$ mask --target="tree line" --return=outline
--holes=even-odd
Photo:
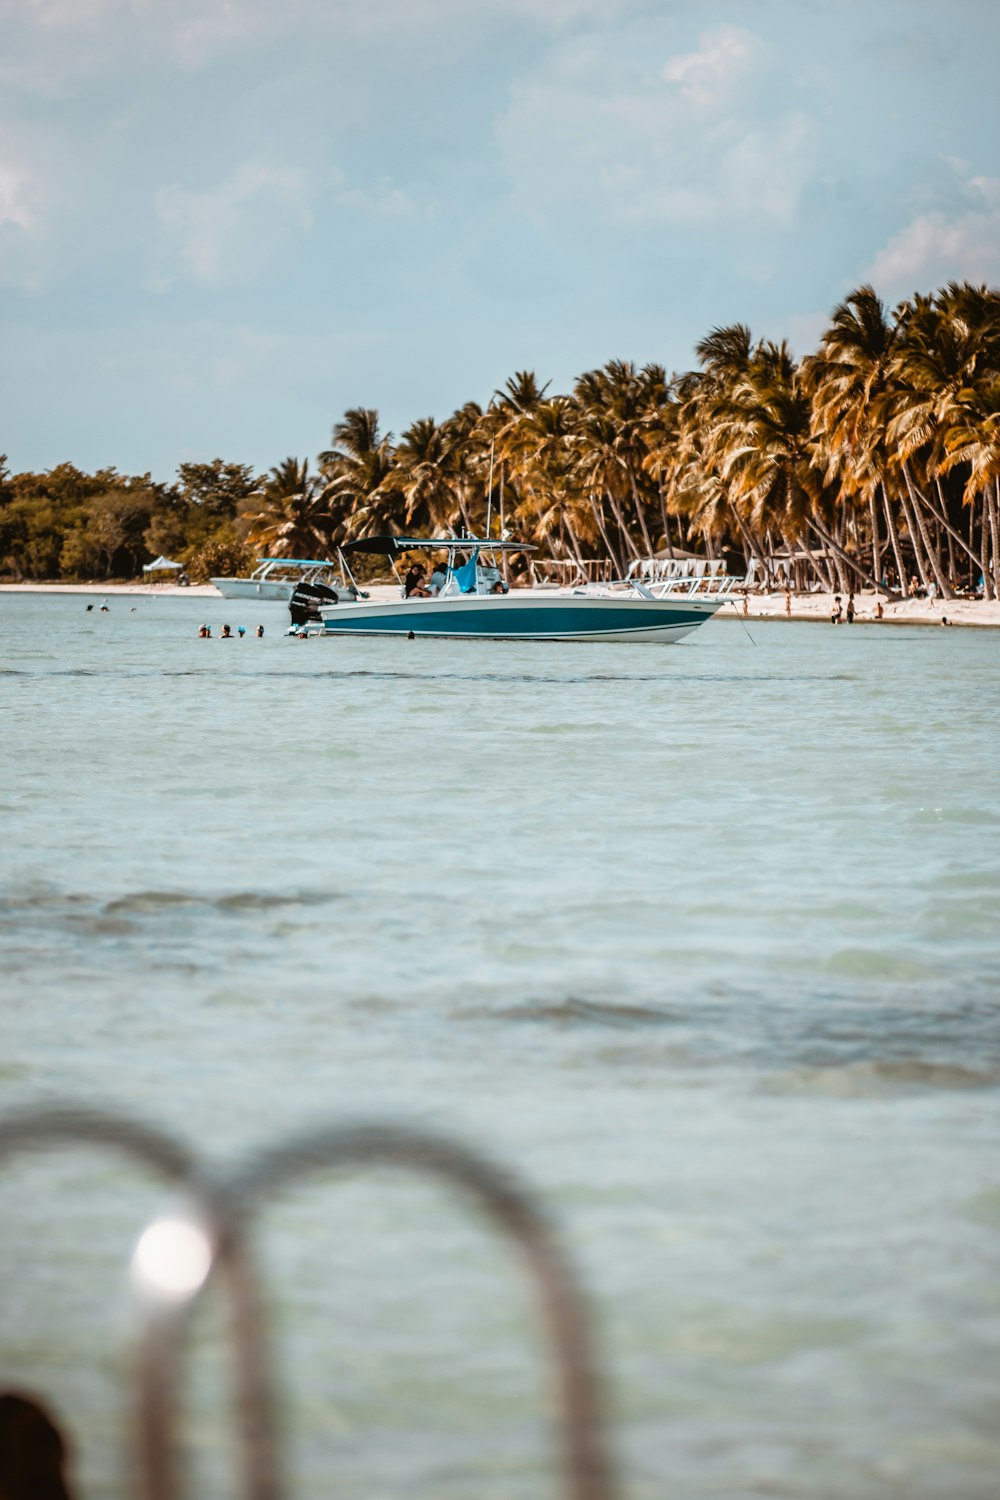
[[[7,578],[130,578],[161,551],[187,565],[193,578],[244,571],[258,554],[322,558],[339,540],[387,531],[482,532],[488,497],[494,526],[539,544],[540,555],[584,568],[588,559],[606,556],[619,574],[638,558],[691,551],[714,558],[731,555],[769,582],[790,575],[805,585],[844,590],[880,585],[892,594],[933,587],[944,599],[969,588],[1000,598],[1000,291],[954,281],[931,295],[916,294],[890,311],[868,285],[855,290],[835,309],[814,353],[796,361],[784,341],[757,340],[742,323],[714,329],[696,346],[697,369],[668,376],[663,366],[616,360],[580,376],[569,393],[552,393],[529,371],[516,372],[485,406],[470,401],[442,422],[422,417],[395,439],[372,408],[352,407],[333,428],[331,446],[314,462],[289,457],[261,476],[239,463],[182,463],[173,485],[105,470],[89,476],[66,463],[43,474],[10,474],[0,461],[0,570]]]

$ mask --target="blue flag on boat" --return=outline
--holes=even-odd
[[[474,591],[476,583],[476,568],[479,548],[477,548],[466,563],[459,568],[454,570],[453,576],[460,589],[464,593]]]

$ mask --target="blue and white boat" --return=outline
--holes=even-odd
[[[656,585],[653,589],[636,579],[577,588],[553,589],[510,589],[501,569],[512,554],[525,554],[537,549],[516,541],[474,537],[421,539],[399,536],[379,536],[344,544],[339,552],[351,583],[350,557],[376,555],[388,558],[401,588],[400,598],[344,601],[295,595],[292,601],[293,628],[308,630],[319,624],[324,635],[391,635],[470,639],[676,642],[710,619],[726,600],[728,589],[703,590]],[[396,561],[412,554],[422,554],[435,568],[429,579],[425,562],[419,583],[401,577]]]

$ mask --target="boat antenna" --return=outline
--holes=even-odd
[[[486,535],[488,539],[491,534],[491,522],[493,483],[495,439],[494,435],[491,440],[488,493],[487,498],[487,514]]]

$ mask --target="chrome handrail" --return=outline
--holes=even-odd
[[[167,1134],[123,1115],[69,1104],[25,1111],[0,1120],[0,1165],[19,1152],[69,1145],[108,1145],[146,1163],[190,1195],[195,1211],[193,1225],[205,1237],[206,1273],[182,1289],[148,1285],[139,1303],[140,1339],[134,1419],[139,1487],[143,1500],[176,1500],[182,1492],[176,1436],[180,1363],[191,1309],[214,1275],[221,1275],[233,1305],[232,1336],[237,1368],[244,1493],[251,1500],[279,1500],[283,1492],[277,1456],[275,1401],[259,1284],[249,1248],[252,1218],[260,1203],[304,1175],[371,1166],[430,1174],[469,1198],[521,1251],[534,1281],[556,1373],[556,1404],[566,1500],[613,1500],[616,1488],[606,1434],[604,1405],[583,1290],[548,1220],[527,1188],[486,1156],[448,1138],[394,1123],[328,1124],[256,1153],[243,1167],[223,1173],[203,1169],[193,1154]]]

